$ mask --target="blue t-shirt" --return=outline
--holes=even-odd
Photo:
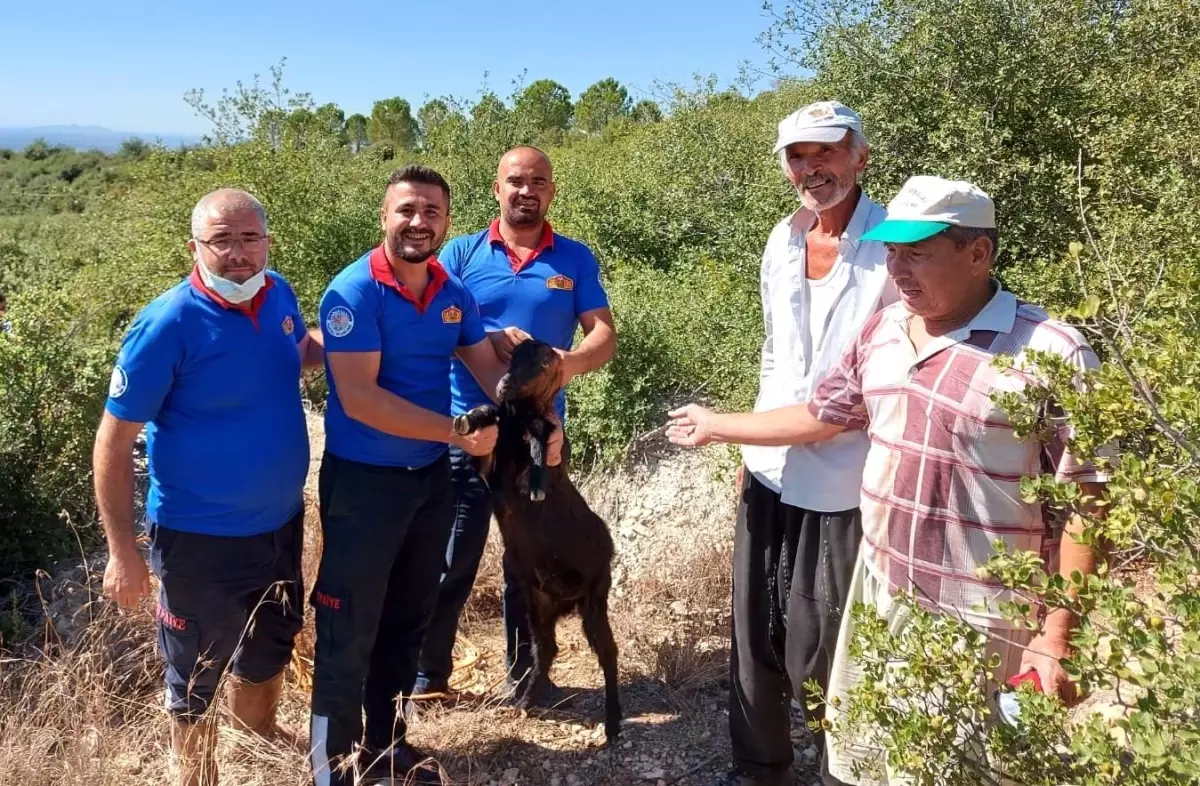
[[[148,518],[160,526],[185,532],[229,536],[249,536],[276,530],[301,510],[309,459],[308,436],[300,392],[301,360],[297,346],[307,332],[293,291],[281,276],[269,271],[265,286],[248,305],[232,306],[209,292],[194,271],[191,277],[158,297],[138,314],[123,341],[113,373],[105,409],[118,419],[146,424],[150,482],[147,504]]]
[[[334,278],[322,298],[320,313],[326,354],[341,352],[380,352],[379,386],[419,407],[445,415],[450,415],[449,368],[456,348],[476,344],[486,338],[475,301],[458,279],[448,274],[436,259],[428,263],[430,278],[420,303],[396,278],[381,246],[346,267]],[[423,467],[438,459],[447,449],[447,443],[398,437],[378,430],[348,416],[339,400],[336,383],[326,361],[329,390],[325,419],[326,449],[337,457],[380,466]]]
[[[571,349],[580,314],[609,306],[608,299],[599,277],[599,265],[593,253],[585,244],[554,233],[547,221],[541,242],[529,260],[522,264],[510,252],[499,233],[497,220],[487,230],[456,238],[446,245],[439,257],[449,273],[460,278],[478,304],[486,331],[498,331],[508,327],[518,327],[537,339],[563,350]],[[466,366],[456,359],[451,366],[452,406],[455,415],[491,401]],[[565,419],[565,393],[563,389],[556,398],[556,409],[560,418]]]

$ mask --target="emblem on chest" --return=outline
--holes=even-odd
[[[548,289],[568,291],[573,290],[574,284],[574,280],[562,274],[558,274],[550,277],[546,280],[546,285]]]
[[[292,317],[289,315],[283,319],[282,325],[283,333],[289,336],[293,334],[294,330],[294,322]]]
[[[452,324],[462,323],[462,311],[456,306],[452,305],[443,310],[441,315],[443,323]]]

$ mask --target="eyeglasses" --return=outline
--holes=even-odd
[[[267,241],[268,237],[264,235],[234,238],[223,238],[213,241],[209,241],[198,238],[193,238],[199,243],[222,255],[232,252],[236,246],[240,245],[246,250],[257,250]]]

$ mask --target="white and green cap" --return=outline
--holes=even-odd
[[[773,152],[777,154],[789,145],[800,142],[829,143],[840,141],[850,129],[862,135],[863,131],[861,118],[855,111],[836,101],[821,101],[813,103],[798,110],[782,120],[778,125],[777,141]]]
[[[915,176],[910,178],[888,205],[888,214],[885,220],[863,235],[861,239],[893,243],[913,243],[926,239],[954,225],[975,228],[995,228],[995,212],[993,200],[979,188],[968,182],[949,180],[935,176]]]

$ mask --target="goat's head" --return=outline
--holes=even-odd
[[[561,386],[561,357],[552,346],[544,342],[530,339],[522,342],[514,348],[508,371],[502,378],[497,387],[497,395],[501,403],[513,403],[519,400],[532,400],[540,412],[552,411],[555,397]]]

